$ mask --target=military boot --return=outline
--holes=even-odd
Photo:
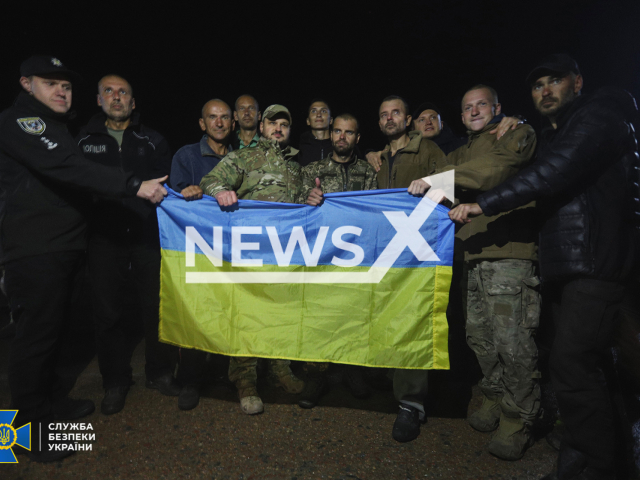
[[[258,414],[264,412],[264,404],[259,396],[255,385],[246,385],[242,386],[238,386],[238,394],[240,401],[240,406],[243,413],[250,415]]]
[[[307,409],[314,408],[318,403],[320,397],[324,395],[328,387],[327,379],[325,373],[321,373],[313,375],[309,375],[305,383],[304,388],[298,401],[299,407]]]
[[[476,430],[482,432],[491,432],[497,428],[500,420],[501,412],[500,402],[502,397],[487,395],[483,391],[483,401],[482,406],[468,417],[468,423]]]
[[[489,452],[501,459],[506,460],[517,460],[522,458],[527,449],[534,444],[534,438],[528,423],[518,416],[517,418],[508,416],[503,412],[499,420],[499,427],[495,434],[493,435],[488,447]]]
[[[271,364],[271,372],[270,376],[273,384],[278,387],[282,388],[286,393],[298,394],[302,392],[304,387],[304,382],[294,375],[288,365],[283,365],[279,364],[277,365]]]

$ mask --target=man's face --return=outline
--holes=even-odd
[[[411,120],[411,116],[406,114],[405,108],[403,102],[400,100],[391,100],[382,103],[379,109],[379,125],[383,133],[387,136],[393,136],[403,133]]]
[[[55,112],[64,114],[71,108],[72,98],[72,84],[65,76],[54,74],[41,77],[35,75],[29,78],[25,77],[20,77],[20,82],[24,89],[35,97],[39,101]]]
[[[309,126],[314,130],[328,130],[331,123],[332,123],[332,119],[330,115],[330,111],[328,105],[323,102],[314,102],[310,107],[308,117],[306,121]]]
[[[468,130],[473,131],[481,131],[501,110],[501,104],[495,104],[491,92],[483,87],[482,89],[472,90],[466,93],[462,102],[462,121]]]
[[[135,101],[132,95],[132,88],[126,80],[120,77],[114,76],[108,76],[101,80],[98,88],[99,92],[97,98],[98,105],[101,106],[103,111],[109,119],[118,122],[126,121],[131,117],[132,111],[135,107]]]
[[[341,156],[350,156],[359,140],[360,136],[357,131],[357,126],[356,121],[339,118],[334,122],[331,134],[331,138],[334,154]]]
[[[244,96],[239,98],[236,104],[236,110],[233,115],[235,120],[243,130],[252,130],[256,129],[261,117],[257,104],[253,98],[246,96]]]
[[[436,137],[441,133],[442,127],[440,116],[435,110],[427,109],[422,112],[419,117],[414,120],[416,130],[420,131],[423,138],[432,138]]]
[[[575,99],[578,95],[582,87],[582,79],[581,75],[576,75],[568,74],[563,76],[545,76],[538,79],[532,86],[532,98],[536,109],[544,116],[555,116],[560,109]]]
[[[203,110],[204,116],[199,121],[200,126],[207,136],[218,143],[225,143],[225,141],[230,135],[234,127],[231,110],[227,105],[220,102],[213,101],[207,103]]]
[[[264,138],[272,140],[275,139],[283,149],[288,144],[290,133],[290,124],[288,119],[280,115],[276,115],[269,119],[264,119],[260,125],[261,134]]]

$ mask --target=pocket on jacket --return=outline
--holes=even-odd
[[[493,284],[484,286],[488,297],[488,300],[492,307],[492,311],[493,315],[497,316],[497,322],[504,327],[512,327],[521,323],[522,311],[522,287],[518,285]]]

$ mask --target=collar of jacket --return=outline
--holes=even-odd
[[[417,153],[419,150],[422,137],[420,131],[414,130],[407,133],[410,139],[409,143],[403,148],[397,151],[396,154],[399,152],[406,153]],[[391,148],[386,148],[387,152],[389,152]],[[386,147],[391,147],[388,143]]]
[[[330,137],[326,139],[320,140],[316,138],[313,134],[311,130],[310,130],[303,132],[300,136],[300,144],[307,143],[312,144],[310,143],[319,142],[331,142],[331,138]]]
[[[442,128],[440,134],[435,137],[429,139],[435,142],[438,146],[442,145],[454,139],[455,135],[449,126],[445,123]]]
[[[475,131],[467,130],[467,134],[470,141],[475,138],[487,132],[496,128],[496,124],[498,124],[505,116],[504,114],[500,114],[493,117],[493,118],[483,129],[479,131]]]
[[[100,111],[100,112],[93,116],[90,120],[87,126],[88,133],[99,133],[108,134],[106,124],[107,118],[104,112]],[[139,132],[140,126],[140,116],[138,112],[134,112],[131,117],[131,121],[129,125],[125,130],[132,129]]]
[[[200,141],[200,152],[202,156],[211,156],[216,157],[221,159],[226,155],[220,155],[214,152],[209,145],[207,140],[207,136],[208,135],[204,134]],[[227,154],[234,150],[230,142],[227,146],[228,149]]]
[[[63,114],[54,111],[31,95],[24,91],[20,92],[13,105],[20,108],[25,108],[35,113],[39,116],[65,124],[76,116],[76,112],[70,109],[69,111]]]
[[[628,122],[632,122],[636,120],[638,111],[636,101],[630,93],[617,87],[603,87],[592,93],[580,95],[571,102],[561,109],[556,118],[557,124],[557,130],[560,130],[569,120],[577,110],[585,106],[596,104],[606,105],[606,108],[614,109],[624,113],[625,117]],[[545,126],[542,132],[548,135],[556,131],[551,124],[547,116],[543,119]]]
[[[583,95],[578,95],[573,101],[566,105],[561,109],[556,117],[557,127],[558,131],[562,127],[576,110],[581,107],[588,97],[589,96]],[[545,118],[548,124],[547,126],[554,130],[552,125],[548,117]]]
[[[293,157],[299,153],[299,150],[292,147],[290,145],[283,149],[281,149],[280,145],[275,139],[273,140],[266,139],[265,137],[261,137],[257,146],[267,150],[273,149],[277,151],[276,152],[281,154],[285,159],[289,159]]]
[[[332,150],[328,156],[331,162],[332,162],[339,165],[346,165],[346,166],[354,164],[357,162],[357,157],[354,150],[347,162],[339,162],[334,159],[334,153]]]

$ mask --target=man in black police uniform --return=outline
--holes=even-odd
[[[497,187],[478,196],[477,203],[461,205],[450,212],[451,218],[462,223],[470,221],[468,217],[483,214],[493,216],[536,200],[543,220],[539,242],[541,277],[547,285],[545,300],[551,306],[556,330],[550,361],[551,378],[566,431],[561,444],[557,470],[545,479],[611,479],[615,477],[614,453],[615,446],[614,417],[602,365],[610,340],[615,317],[624,293],[624,282],[633,266],[634,228],[638,212],[638,153],[632,122],[638,115],[634,99],[626,92],[613,88],[603,88],[589,95],[581,95],[583,80],[576,62],[565,54],[548,56],[527,77],[535,107],[548,121],[535,162]]]
[[[94,204],[90,224],[88,259],[92,287],[99,367],[102,375],[105,395],[101,405],[102,414],[116,414],[124,408],[126,395],[132,382],[132,370],[130,364],[132,348],[125,322],[125,289],[129,272],[133,275],[145,335],[146,387],[157,389],[164,395],[176,396],[181,392],[172,375],[172,356],[176,351],[175,347],[158,342],[160,253],[159,238],[156,210],[150,203],[136,198],[117,200],[110,198],[98,198]],[[97,101],[102,111],[94,116],[78,135],[78,144],[88,159],[107,166],[117,167],[144,180],[168,175],[172,157],[166,140],[155,131],[140,123],[131,86],[128,81],[118,75],[108,75],[99,80]]]
[[[67,130],[72,98],[72,82],[79,77],[54,57],[34,56],[23,62],[20,68],[20,83],[23,89],[13,106],[0,114],[0,233],[1,261],[4,267],[7,293],[16,323],[16,332],[9,355],[8,378],[11,395],[11,408],[19,410],[13,424],[19,426],[31,422],[32,429],[30,458],[37,461],[53,461],[69,455],[70,451],[49,451],[47,429],[50,422],[76,419],[91,413],[95,407],[90,400],[73,400],[56,395],[58,384],[55,373],[60,344],[68,318],[67,313],[73,282],[80,271],[86,246],[84,211],[89,191],[115,197],[139,197],[157,203],[167,194],[161,183],[165,178],[143,182],[133,174],[91,163],[85,159]],[[39,450],[39,423],[42,428],[42,451]]]

